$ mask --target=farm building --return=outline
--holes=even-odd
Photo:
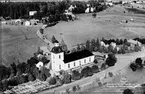
[[[51,66],[52,70],[56,71],[67,70],[73,69],[77,67],[79,67],[86,64],[90,63],[94,61],[94,56],[91,52],[87,50],[83,50],[81,51],[68,54],[65,54],[62,49],[59,45],[59,43],[55,43],[55,46],[52,48],[51,53]]]

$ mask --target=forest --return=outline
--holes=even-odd
[[[5,19],[8,18],[16,19],[21,18],[29,18],[29,11],[37,11],[37,13],[38,14],[34,15],[34,18],[42,19],[40,18],[52,15],[59,15],[63,13],[64,13],[65,10],[71,5],[76,6],[76,7],[73,11],[74,14],[84,13],[86,8],[87,8],[87,4],[89,4],[94,7],[95,7],[96,11],[100,11],[106,8],[107,7],[101,4],[101,3],[105,1],[103,0],[91,0],[87,2],[79,1],[74,1],[72,2],[68,0],[62,0],[64,1],[54,2],[21,2],[13,3],[15,2],[4,3],[0,3],[0,8],[1,14],[0,12],[0,17],[4,17]]]

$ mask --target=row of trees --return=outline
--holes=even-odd
[[[91,0],[88,2],[87,3],[82,1],[75,1],[71,2],[70,0],[62,0],[64,1],[54,2],[24,2],[12,3],[14,2],[6,3],[0,3],[0,9],[1,13],[0,16],[7,17],[9,16],[10,17],[14,19],[16,19],[20,17],[22,17],[27,18],[29,15],[29,11],[37,11],[37,14],[33,17],[40,18],[47,16],[54,15],[58,15],[64,13],[65,10],[68,9],[69,5],[71,4],[76,6],[76,7],[73,11],[73,13],[85,13],[85,9],[87,8],[86,4],[88,3],[95,7],[97,11],[100,11],[104,9],[105,7],[106,9],[105,5],[101,5],[101,3],[105,1],[101,0]]]
[[[15,63],[13,63],[8,67],[6,67],[2,65],[0,65],[0,72],[1,70],[0,77],[0,91],[3,91],[7,89],[11,89],[12,87],[17,85],[20,84],[30,81],[34,81],[35,79],[39,79],[43,81],[44,81],[48,78],[46,77],[50,77],[51,75],[49,71],[49,69],[48,69],[44,67],[43,67],[40,69],[39,70],[36,66],[36,64],[40,61],[44,62],[44,64],[49,62],[46,57],[38,58],[36,57],[38,53],[35,53],[34,56],[27,60],[27,63],[24,62],[20,63],[22,62],[18,62],[17,66]],[[41,53],[43,52],[38,52]]]
[[[103,38],[101,40],[97,39],[98,40],[93,39],[91,40],[87,40],[86,43],[82,44],[78,44],[76,48],[73,48],[71,52],[74,52],[82,50],[87,49],[91,51],[95,51],[94,52],[98,51],[102,53],[102,52],[105,53],[111,53],[109,52],[116,54],[123,54],[133,52],[137,52],[141,50],[141,46],[140,48],[139,44],[137,44],[133,46],[131,46],[131,43],[127,42],[127,39],[115,39],[117,40],[113,39],[107,40]],[[113,47],[111,43],[113,43],[111,42],[115,43],[116,46]],[[101,43],[102,41],[104,44],[103,46]]]

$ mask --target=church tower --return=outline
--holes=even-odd
[[[64,58],[64,53],[61,47],[60,47],[58,42],[56,42],[55,41],[54,46],[51,51],[51,66],[52,70],[57,71],[61,70],[63,66],[62,67]]]

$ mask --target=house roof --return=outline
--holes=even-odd
[[[83,51],[76,52],[69,54],[65,54],[64,57],[64,63],[68,63],[72,61],[78,60],[83,58],[88,57],[93,55],[90,51],[86,50],[81,50]]]

